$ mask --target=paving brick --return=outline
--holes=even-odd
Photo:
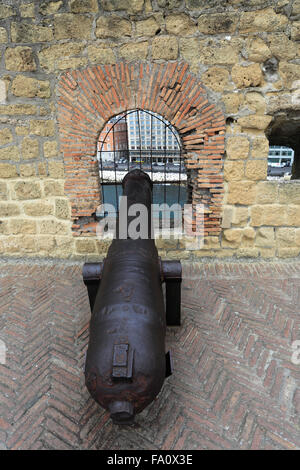
[[[182,327],[168,328],[166,343],[174,358],[174,373],[165,382],[159,397],[136,418],[137,427],[122,428],[112,425],[108,414],[91,399],[84,385],[83,364],[88,341],[89,303],[79,264],[15,263],[0,264],[0,331],[9,351],[7,365],[0,365],[0,439],[2,449],[175,449],[296,449],[300,447],[298,426],[300,407],[300,367],[291,363],[292,340],[300,339],[299,304],[300,280],[300,263],[187,263],[183,265]]]

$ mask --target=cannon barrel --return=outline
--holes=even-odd
[[[163,273],[155,242],[150,236],[146,239],[121,239],[117,236],[112,242],[102,266],[87,263],[84,268],[84,279],[88,287],[92,311],[90,326],[90,334],[85,367],[85,379],[88,390],[97,403],[109,411],[113,422],[120,424],[132,424],[135,414],[140,412],[153,401],[161,389],[165,378],[170,372],[169,356],[165,352],[166,314],[162,287]],[[150,177],[141,170],[133,170],[126,175],[123,181],[123,195],[127,196],[128,210],[132,204],[139,203],[147,207],[149,218],[148,233],[151,234],[152,183]],[[170,279],[174,281],[171,265],[166,270]],[[174,267],[173,272],[179,278]]]

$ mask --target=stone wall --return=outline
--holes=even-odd
[[[295,133],[299,132],[297,118],[300,108],[300,0],[294,0],[210,0],[98,0],[20,1],[2,0],[0,7],[0,48],[2,57],[0,69],[0,254],[10,256],[43,256],[94,259],[104,256],[108,243],[97,240],[94,233],[74,232],[74,201],[70,192],[70,167],[63,141],[67,125],[60,117],[63,81],[71,90],[73,77],[85,80],[92,70],[113,71],[121,79],[122,69],[165,70],[169,64],[187,65],[186,73],[194,77],[198,87],[205,91],[207,105],[219,110],[226,121],[226,132],[220,131],[219,137],[225,140],[225,147],[217,177],[222,182],[224,193],[219,216],[214,214],[220,228],[214,233],[207,233],[203,250],[189,252],[182,241],[157,240],[162,257],[209,257],[297,257],[300,252],[300,181],[267,181],[268,136],[275,122],[293,120]],[[95,165],[93,136],[100,132],[106,121],[98,119],[98,129],[94,128],[87,159],[73,155],[81,168]],[[202,109],[194,107],[191,99],[184,104],[191,116]],[[203,175],[203,161],[196,155],[198,174]],[[92,96],[85,103],[92,115],[95,104]],[[80,184],[80,175],[73,172],[73,185]],[[103,89],[99,81],[97,87],[98,97]],[[116,108],[111,107],[111,115],[116,114]],[[176,123],[175,116],[169,116],[171,122]],[[92,133],[87,125],[85,135]],[[164,92],[159,88],[157,97]]]

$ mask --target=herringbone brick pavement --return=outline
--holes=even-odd
[[[172,350],[175,372],[165,383],[158,399],[138,416],[134,427],[121,427],[113,425],[104,411],[91,399],[84,385],[83,367],[88,338],[89,308],[87,293],[81,277],[81,267],[77,264],[24,263],[6,263],[0,266],[0,337],[7,345],[6,365],[0,365],[0,449],[187,449],[300,449],[300,366],[291,361],[293,341],[300,340],[300,263],[234,263],[184,264],[182,326],[168,329],[166,346]]]

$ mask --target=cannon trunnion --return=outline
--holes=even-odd
[[[135,414],[140,412],[153,401],[161,389],[165,378],[172,373],[172,369],[170,353],[165,354],[165,341],[166,325],[180,325],[180,305],[181,265],[179,261],[161,262],[153,238],[146,239],[113,239],[104,263],[86,263],[83,268],[83,278],[88,290],[91,309],[90,335],[85,367],[86,385],[94,400],[110,412],[113,422],[120,424],[132,424]],[[127,195],[128,207],[135,202],[144,204],[148,208],[151,220],[152,181],[142,170],[134,170],[126,175],[123,181],[123,195]],[[164,300],[162,285],[164,281],[166,286],[166,306]]]

